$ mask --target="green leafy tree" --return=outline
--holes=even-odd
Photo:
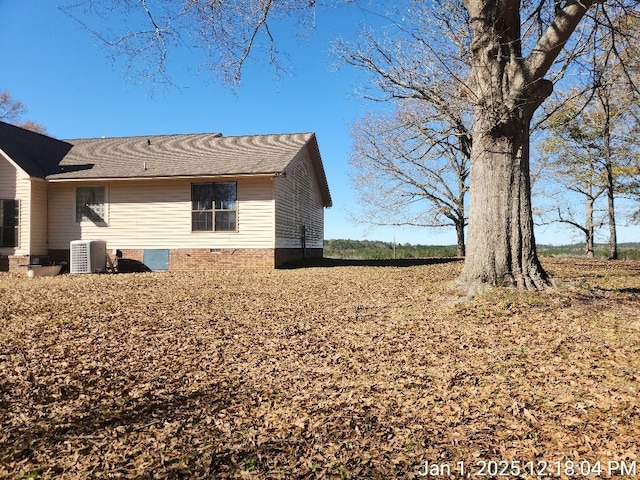
[[[596,223],[593,218],[595,202],[603,196],[607,198],[607,214],[610,236],[609,259],[617,258],[615,198],[631,194],[640,177],[638,150],[640,143],[638,118],[635,109],[634,102],[628,103],[624,95],[617,97],[611,92],[606,95],[607,89],[601,88],[593,98],[584,98],[586,94],[575,96],[559,105],[547,125],[549,135],[540,144],[540,150],[546,154],[545,166],[566,190],[581,195],[585,201],[585,223],[581,224],[563,215],[558,206],[558,220],[572,225],[585,232],[587,245],[586,254],[592,256]]]
[[[615,260],[618,256],[615,200],[621,196],[628,196],[639,179],[640,121],[640,99],[636,85],[638,79],[637,60],[638,47],[634,42],[617,46],[609,39],[601,44],[592,45],[589,52],[592,66],[582,91],[574,89],[549,106],[553,112],[546,126],[551,135],[542,142],[542,147],[550,156],[547,165],[567,190],[581,194],[586,199],[586,221],[584,228],[569,219],[563,217],[559,219],[584,230],[587,238],[587,255],[593,252],[593,205],[602,194],[607,198],[607,217],[609,229],[609,258]],[[628,16],[621,16],[612,23],[620,29],[638,30],[639,19]],[[611,54],[614,47],[623,49],[619,55]]]
[[[555,113],[550,117],[547,123],[548,136],[541,141],[538,146],[543,155],[541,162],[550,177],[560,185],[562,192],[557,195],[560,199],[554,209],[557,213],[557,221],[578,228],[585,236],[585,253],[589,258],[594,256],[596,222],[594,220],[595,203],[606,191],[605,182],[606,178],[604,165],[601,160],[600,150],[594,142],[599,134],[599,128],[595,128],[585,116],[579,116],[580,108],[574,97],[557,105]],[[584,201],[584,222],[577,220],[574,208],[573,195],[566,195],[567,192],[577,195]],[[587,123],[580,123],[581,119]]]

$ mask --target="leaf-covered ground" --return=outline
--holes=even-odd
[[[340,266],[264,272],[174,273],[74,276],[29,279],[9,274],[0,275],[0,478],[100,478],[419,479],[430,468],[431,478],[457,478],[461,467],[474,478],[536,478],[537,474],[566,478],[633,478],[634,467],[640,470],[639,448],[640,430],[640,262],[546,260],[545,265],[558,281],[558,288],[538,294],[497,289],[459,303],[454,281],[462,265],[458,262],[395,267]]]

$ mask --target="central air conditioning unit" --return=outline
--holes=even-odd
[[[102,273],[106,272],[106,241],[100,240],[76,240],[70,242],[70,274],[79,274]]]

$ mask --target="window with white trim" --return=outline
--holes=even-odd
[[[237,231],[237,182],[212,182],[210,183],[193,183],[191,187],[192,207],[192,231]]]

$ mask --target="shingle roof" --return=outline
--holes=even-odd
[[[291,160],[311,138],[314,134],[275,135],[223,137],[219,134],[186,134],[116,138],[69,140],[73,147],[61,163],[59,173],[48,175],[50,179],[113,178],[191,176],[241,174],[262,174],[282,172]]]
[[[258,175],[281,174],[292,160],[303,148],[307,147],[320,186],[325,206],[331,206],[332,202],[315,134],[305,133],[225,137],[217,133],[164,135],[113,138],[83,139],[61,141],[0,122],[0,147],[30,175],[53,181],[75,180],[185,177]]]
[[[59,164],[72,147],[71,144],[0,121],[0,148],[30,176],[43,178],[50,173],[57,171]]]

